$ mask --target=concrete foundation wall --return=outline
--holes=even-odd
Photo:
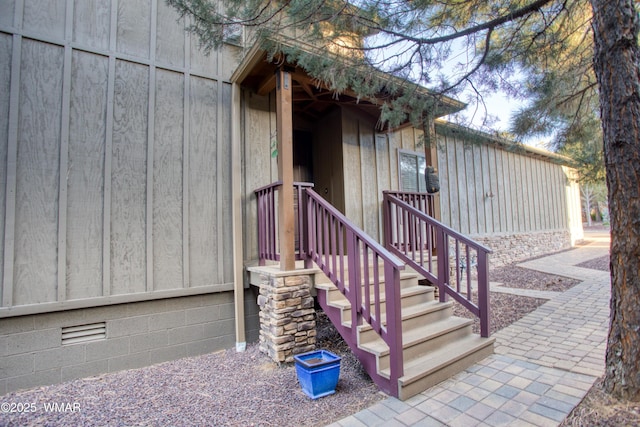
[[[498,267],[540,255],[567,249],[571,247],[571,236],[569,230],[549,230],[529,233],[507,233],[479,236],[471,236],[474,240],[492,249],[493,253],[490,256],[490,267]]]
[[[233,292],[219,293],[126,304],[9,318],[0,321],[0,395],[16,390],[58,383],[79,378],[140,367],[190,356],[194,356],[235,347],[235,330]],[[98,324],[102,322],[106,325],[106,338],[73,344],[62,344],[62,328],[91,324]],[[245,298],[247,337],[248,341],[257,341],[259,333],[258,307],[252,290],[247,290]]]

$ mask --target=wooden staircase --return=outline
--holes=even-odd
[[[398,379],[398,398],[404,400],[452,376],[493,353],[494,338],[484,338],[472,333],[473,320],[452,316],[454,301],[440,302],[434,299],[434,287],[418,284],[419,275],[413,272],[403,272],[400,277],[401,291],[401,308],[404,375]],[[384,391],[391,390],[389,362],[390,354],[389,347],[370,325],[364,323],[353,328],[350,302],[326,276],[319,274],[315,285],[320,305],[357,356],[372,379]],[[384,308],[381,312],[382,323],[387,324]],[[386,298],[382,292],[380,297],[381,303]]]
[[[365,233],[305,183],[297,183],[299,249],[296,256],[308,269],[315,263],[321,272],[316,277],[315,286],[319,303],[373,380],[384,392],[401,399],[406,399],[453,375],[492,353],[494,340],[489,337],[489,305],[488,256],[491,250],[451,229],[428,215],[430,203],[427,193],[383,192],[384,246]],[[281,184],[275,183],[257,190],[259,254],[261,266],[267,260],[278,261],[275,215],[275,192]],[[480,320],[480,336],[471,333],[473,321],[451,315],[454,300]],[[419,285],[418,279],[424,279],[435,287]],[[472,265],[477,280],[472,284],[470,272]],[[439,291],[438,302],[433,298],[436,287]]]

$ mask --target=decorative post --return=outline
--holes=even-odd
[[[278,177],[282,184],[279,193],[279,207],[278,216],[280,251],[280,267],[282,271],[295,270],[295,223],[293,177],[293,153],[292,92],[291,75],[281,67],[276,72],[276,117],[278,160]]]

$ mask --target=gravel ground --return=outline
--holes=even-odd
[[[630,402],[620,401],[605,393],[603,389],[602,377],[594,383],[594,384],[579,406],[575,408],[563,422],[559,427],[608,427],[612,426],[627,427],[635,427],[640,426],[640,402]]]
[[[502,283],[505,287],[523,289],[531,289],[543,291],[548,291],[563,292],[581,282],[579,280],[553,275],[512,265],[501,267],[490,270],[490,281]]]
[[[593,259],[576,265],[579,267],[588,268],[603,271],[609,271],[610,267],[610,259],[609,255],[598,258]]]
[[[258,350],[257,345],[249,345],[246,352],[240,353],[231,350],[160,364],[145,368],[109,374],[13,393],[0,397],[0,402],[35,403],[36,412],[17,414],[0,412],[0,426],[155,426],[176,425],[180,426],[203,425],[230,426],[322,426],[343,418],[369,406],[387,397],[380,393],[322,312],[318,312],[318,348],[326,348],[342,357],[340,380],[335,395],[312,401],[299,389],[294,366],[276,365]],[[639,425],[638,408],[609,401],[595,387],[576,411],[575,423],[565,425]],[[533,289],[554,290],[559,286],[572,286],[566,278],[509,266],[491,271],[491,281],[501,281],[507,286]],[[492,292],[492,333],[507,326],[546,302],[542,300]],[[43,405],[54,402],[76,404],[77,412],[46,413]],[[594,413],[605,416],[601,424],[594,417]],[[463,310],[456,309],[458,315],[466,315]],[[594,396],[595,401],[588,401],[589,396]]]
[[[9,394],[0,398],[0,402],[35,402],[37,411],[32,413],[14,414],[0,413],[0,426],[273,426],[321,426],[343,418],[369,406],[387,397],[380,393],[324,314],[319,313],[318,346],[329,350],[342,357],[340,379],[334,395],[315,400],[308,399],[298,384],[294,366],[278,365],[259,352],[257,344],[248,345],[246,352],[241,353],[231,350],[164,363],[145,368],[103,375]],[[52,402],[78,403],[80,411],[56,414],[44,412],[44,404]]]

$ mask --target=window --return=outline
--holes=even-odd
[[[425,170],[426,164],[425,155],[414,152],[399,150],[400,191],[409,192],[426,192]]]

